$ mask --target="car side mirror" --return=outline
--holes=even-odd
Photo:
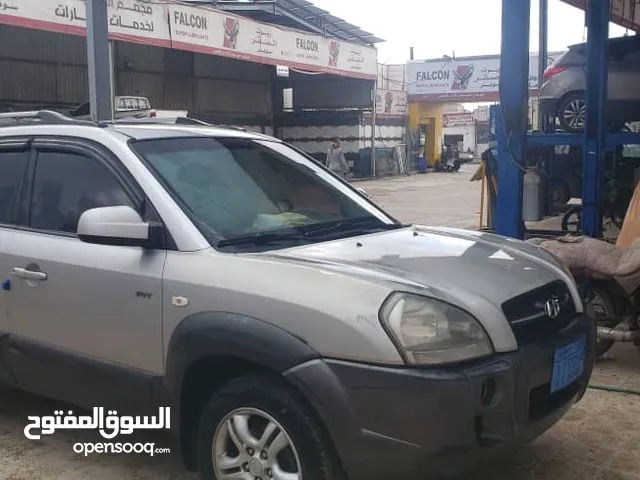
[[[141,247],[148,248],[152,246],[152,224],[143,221],[140,215],[132,208],[128,206],[111,206],[88,209],[80,217],[78,224],[77,233],[80,240],[87,243],[106,245]]]

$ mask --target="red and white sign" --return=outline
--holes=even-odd
[[[280,65],[298,69],[375,80],[377,72],[377,52],[375,48],[326,38],[300,31],[263,23],[210,8],[177,3],[140,0],[107,0],[109,12],[109,34],[112,39],[134,42],[211,54],[271,65]],[[0,24],[5,24],[79,35],[86,35],[86,15],[85,0],[0,0]]]
[[[0,24],[5,24],[78,35],[86,35],[86,8],[84,0],[1,0],[0,5]],[[111,39],[142,43],[165,47],[171,46],[165,7],[156,3],[149,3],[137,0],[108,0],[109,31]]]
[[[408,100],[406,91],[397,91],[376,89],[376,114],[379,116],[406,116],[408,113]]]
[[[417,101],[447,101],[454,100],[462,103],[467,102],[497,101],[499,97],[500,65],[500,55],[469,57],[453,59],[447,59],[443,58],[420,61],[410,61],[407,65],[407,88],[410,100]],[[530,57],[529,73],[529,84],[532,94],[537,92],[538,84],[538,55],[533,53]],[[549,52],[548,57],[548,66],[564,52]]]

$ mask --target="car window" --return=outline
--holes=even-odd
[[[131,147],[141,155],[200,225],[204,226],[216,235],[226,238],[278,229],[297,229],[320,223],[367,217],[384,218],[384,214],[358,197],[355,193],[341,191],[340,183],[320,167],[288,147],[275,142],[267,142],[289,151],[286,155],[256,141],[241,139],[224,139],[208,137],[149,140],[133,142]]]
[[[7,224],[12,223],[11,212],[17,197],[19,185],[24,173],[28,159],[28,152],[24,150],[18,151],[12,151],[0,150],[0,224]]]
[[[37,160],[31,202],[30,227],[37,229],[71,233],[76,233],[80,215],[88,209],[106,206],[134,206],[116,178],[103,164],[93,158],[69,152],[40,152]]]

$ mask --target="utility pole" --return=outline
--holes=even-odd
[[[372,145],[371,154],[371,174],[375,179],[376,173],[376,150],[375,146],[376,142],[377,103],[377,85],[378,84],[374,83],[372,91],[372,104],[371,127],[371,141]]]
[[[107,0],[86,0],[87,32],[87,44],[90,110],[91,116],[95,121],[104,121],[113,119],[112,94],[112,81],[113,77],[110,59],[112,55],[110,48],[108,36],[108,21]]]

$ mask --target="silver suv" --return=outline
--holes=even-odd
[[[478,232],[400,224],[354,188],[299,151],[274,138],[230,129],[185,125],[89,124],[42,111],[0,128],[0,270],[4,275],[0,300],[0,381],[87,408],[116,408],[121,414],[171,406],[171,425],[180,442],[186,465],[207,479],[318,480],[423,478],[430,468],[442,474],[467,469],[476,461],[537,436],[557,421],[585,392],[594,361],[595,325],[585,314],[575,283],[559,261],[530,244]]]
[[[584,130],[586,110],[585,92],[586,88],[586,43],[573,46],[545,71],[543,84],[540,93],[540,108],[545,115],[557,118],[562,129],[571,132],[578,132]],[[608,43],[608,95],[605,116],[608,122],[624,125],[624,123],[640,120],[640,49],[640,36],[612,38]]]

